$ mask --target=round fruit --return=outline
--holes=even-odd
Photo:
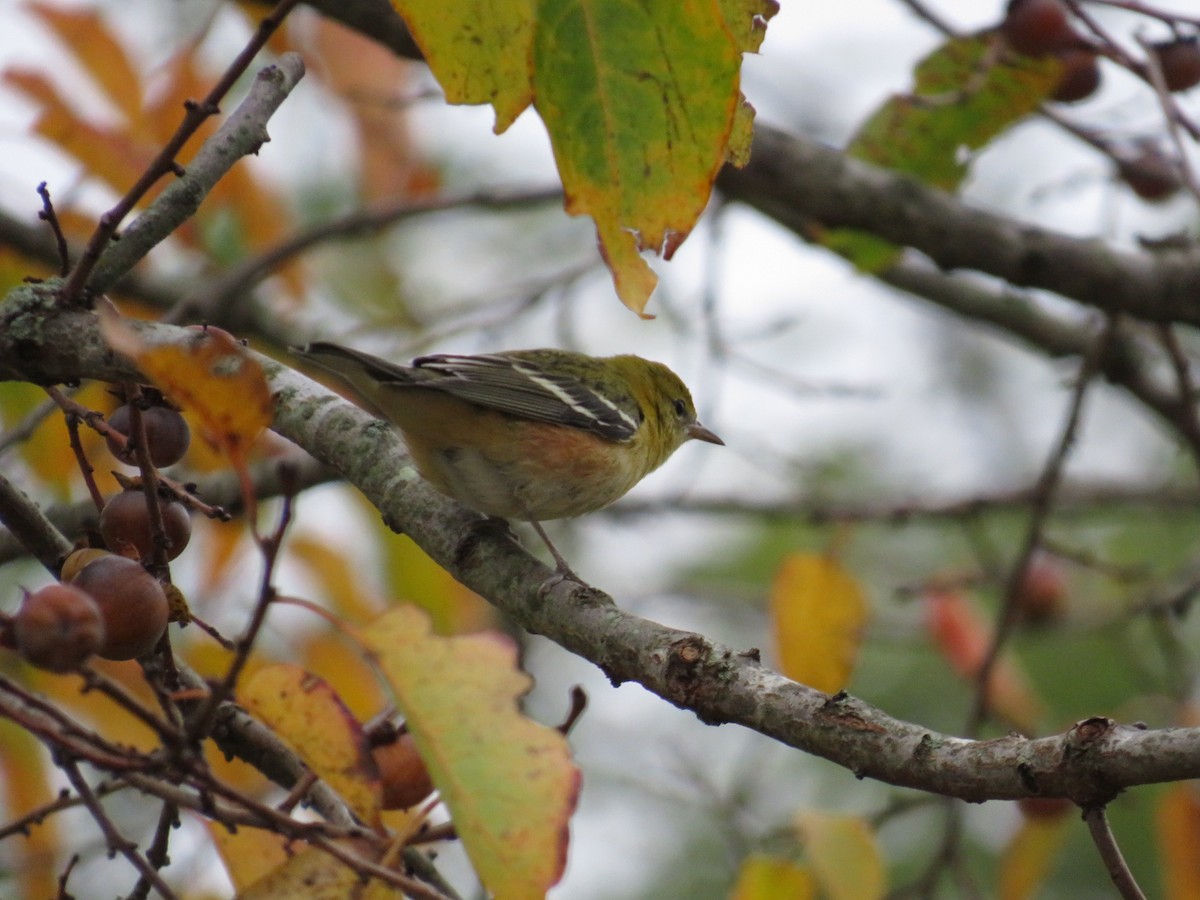
[[[166,629],[169,613],[168,601],[161,584],[137,562],[121,556],[109,555],[89,563],[73,579],[74,586],[90,594],[98,605],[106,636],[97,652],[102,658],[113,660],[132,659],[151,652]]]
[[[371,752],[380,771],[383,794],[383,809],[406,809],[416,805],[430,794],[434,788],[425,765],[418,753],[411,734],[406,732],[389,743],[373,747]]]
[[[108,499],[99,520],[101,534],[108,548],[117,553],[147,561],[153,558],[155,548],[149,506],[144,492],[140,489],[128,489]],[[169,542],[166,552],[167,560],[175,559],[189,543],[191,530],[190,519],[184,505],[176,501],[161,500],[159,504],[166,536]]]
[[[157,468],[171,465],[182,459],[190,444],[190,430],[185,419],[177,410],[163,406],[151,406],[141,412],[151,461]],[[115,410],[108,420],[110,427],[129,438],[132,431],[131,413],[128,403]],[[136,454],[128,442],[123,448],[110,438],[108,442],[110,451],[121,461],[131,465],[137,465]]]
[[[1161,153],[1148,148],[1132,159],[1120,161],[1118,168],[1119,176],[1134,193],[1148,202],[1157,202],[1167,200],[1181,190],[1183,185],[1179,172],[1171,162]]]
[[[1174,92],[1186,91],[1200,83],[1200,48],[1195,37],[1188,37],[1152,45],[1151,50],[1157,58],[1167,90]]]
[[[1037,56],[1060,52],[1079,46],[1081,39],[1071,26],[1065,5],[1059,0],[1014,0],[1009,6],[1001,30],[1011,47],[1019,53],[1032,56]]]
[[[104,637],[104,627],[98,604],[86,593],[77,587],[64,584],[51,584],[27,595],[14,620],[14,628],[17,646],[22,656],[33,665],[55,672],[66,672],[76,670],[101,647]]]
[[[1026,568],[1015,597],[1016,607],[1024,620],[1033,624],[1043,624],[1060,620],[1065,613],[1065,605],[1068,591],[1066,577],[1061,563],[1051,556],[1041,555],[1034,557]]]
[[[1057,87],[1050,97],[1060,102],[1078,102],[1092,95],[1100,86],[1101,76],[1095,53],[1089,50],[1074,49],[1063,52],[1060,56],[1063,66],[1063,72]]]

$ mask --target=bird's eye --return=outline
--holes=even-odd
[[[673,404],[676,415],[682,419],[687,415],[687,404],[681,399],[676,399]]]

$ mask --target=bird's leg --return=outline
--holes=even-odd
[[[585,582],[577,575],[554,545],[540,523],[536,519],[528,518],[529,523],[534,529],[542,540],[554,558],[556,565],[555,573],[545,581],[538,592],[543,594],[563,580],[569,579],[586,586]]]

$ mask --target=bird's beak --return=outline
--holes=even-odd
[[[688,438],[701,440],[710,443],[723,446],[725,443],[720,437],[697,421],[690,424],[687,428]]]

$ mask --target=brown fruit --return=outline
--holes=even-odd
[[[416,805],[428,796],[434,788],[426,767],[418,753],[411,734],[406,732],[390,743],[372,747],[372,753],[380,772],[383,791],[383,809],[406,809]]]
[[[109,555],[88,564],[73,579],[74,586],[90,594],[98,605],[106,634],[97,654],[104,658],[112,660],[132,659],[150,652],[164,633],[168,622],[169,606],[162,585],[136,561],[116,555]]]
[[[1145,149],[1135,157],[1118,163],[1118,175],[1137,196],[1149,202],[1165,201],[1177,193],[1184,187],[1180,175],[1175,165],[1159,151],[1152,149]]]
[[[1035,556],[1027,567],[1015,597],[1016,607],[1023,620],[1033,624],[1044,624],[1061,620],[1064,616],[1068,590],[1066,575],[1060,562],[1049,556]]]
[[[141,411],[146,434],[147,445],[152,463],[157,467],[169,466],[179,461],[185,454],[190,444],[190,430],[184,418],[177,410],[163,406],[152,406]],[[131,413],[128,403],[115,410],[108,420],[110,427],[129,438],[132,431]],[[130,442],[121,448],[114,440],[108,439],[109,450],[121,461],[131,465],[137,465],[136,454]]]
[[[1063,65],[1063,72],[1057,87],[1050,97],[1054,100],[1061,102],[1078,102],[1090,96],[1098,89],[1101,79],[1100,69],[1094,52],[1080,49],[1072,49],[1061,53],[1060,58]]]
[[[98,604],[87,593],[75,586],[55,583],[27,595],[14,620],[14,629],[17,646],[22,656],[33,665],[55,672],[66,672],[76,670],[101,647],[104,637],[104,627]]]
[[[117,553],[149,561],[154,555],[154,540],[149,508],[144,491],[140,489],[128,489],[107,500],[100,516],[100,531],[108,548]],[[162,515],[164,530],[169,543],[166,553],[168,560],[175,559],[189,543],[191,531],[190,519],[184,506],[177,501],[160,500],[159,507]]]
[[[1061,52],[1079,46],[1082,40],[1071,26],[1067,10],[1061,0],[1014,0],[1009,6],[1004,20],[1001,25],[1001,31],[1013,49],[1024,55],[1038,56]]]
[[[1200,48],[1195,37],[1189,37],[1156,44],[1150,48],[1157,58],[1167,90],[1174,92],[1186,91],[1200,83]]]

